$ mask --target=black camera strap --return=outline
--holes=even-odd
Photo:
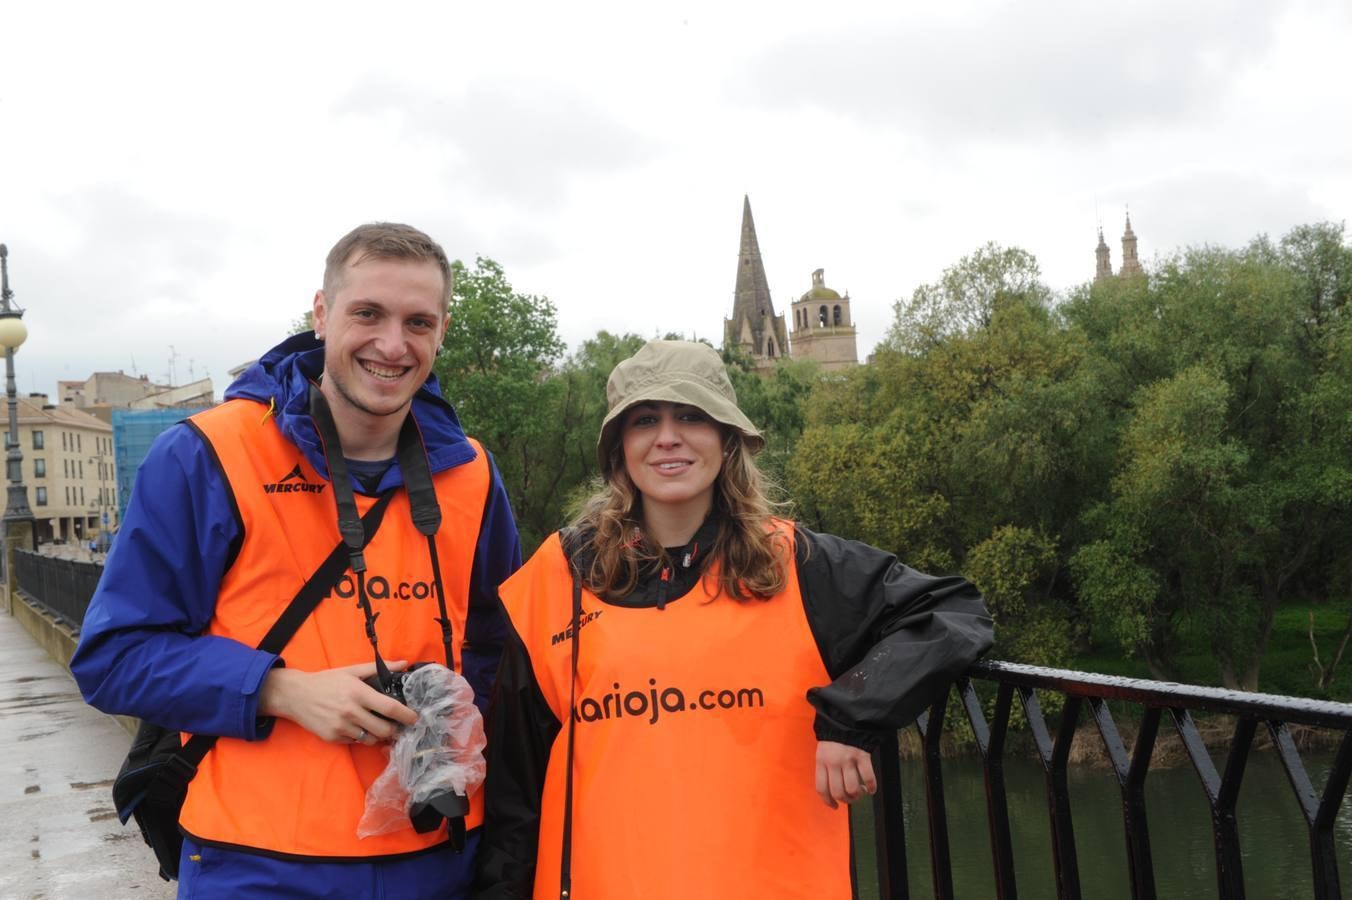
[[[337,584],[348,567],[348,548],[345,541],[340,541],[300,589],[277,620],[257,645],[257,649],[268,653],[279,654],[312,612]],[[182,781],[184,787],[194,777],[198,766],[219,736],[198,734],[191,737],[174,759],[171,768]],[[362,532],[361,542],[363,546],[373,538],[379,528],[394,491],[387,491],[380,496],[375,503],[359,521]]]
[[[571,623],[572,637],[569,705],[566,713],[568,721],[567,765],[565,783],[564,816],[562,837],[560,879],[560,900],[568,900],[571,896],[571,860],[574,778],[574,759],[576,715],[574,711],[579,654],[581,613],[581,580],[578,572],[572,569],[572,604]]]
[[[309,399],[310,411],[321,440],[337,507],[339,531],[348,550],[350,565],[356,579],[358,603],[364,615],[366,635],[373,649],[379,683],[386,688],[392,683],[392,674],[379,652],[376,624],[379,614],[373,611],[365,585],[365,562],[355,498],[336,425],[327,402],[318,384],[311,384]],[[420,432],[411,414],[406,415],[398,437],[397,458],[410,504],[410,517],[416,529],[427,538],[433,578],[433,588],[437,598],[442,638],[447,667],[454,670],[452,625],[448,614],[435,539],[443,517]]]
[[[453,654],[453,628],[448,612],[435,538],[442,521],[442,512],[432,480],[424,444],[413,416],[408,415],[401,429],[397,457],[410,501],[411,519],[416,529],[426,537],[439,613],[439,621],[447,667],[457,672]]]

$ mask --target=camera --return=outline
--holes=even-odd
[[[443,820],[447,820],[450,840],[453,849],[458,852],[464,848],[466,833],[464,818],[469,812],[468,796],[449,789],[436,788],[422,801],[410,804],[408,815],[416,832],[421,834],[434,831],[439,828]],[[388,679],[383,684],[378,674],[363,680],[373,688],[407,706],[413,706],[407,700],[405,686],[409,676],[417,670],[432,663],[421,662],[410,665],[405,671],[390,673]],[[414,759],[427,758],[441,750],[445,736],[436,730],[416,729],[415,745],[410,750]],[[392,721],[387,717],[374,713],[387,721]]]
[[[363,682],[381,693],[394,699],[405,706],[409,705],[406,699],[404,686],[407,678],[411,673],[432,663],[420,662],[411,665],[403,671],[389,673],[389,680],[386,684],[382,682],[379,674],[365,678]],[[386,721],[394,721],[378,713],[373,713]]]

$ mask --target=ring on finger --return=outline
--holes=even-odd
[[[356,738],[354,742],[358,743],[362,743],[368,735],[368,731],[364,728],[362,728]]]

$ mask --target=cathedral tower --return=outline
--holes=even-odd
[[[1144,274],[1137,257],[1137,238],[1132,228],[1128,210],[1126,217],[1125,229],[1122,239],[1123,260],[1119,275],[1124,278],[1139,276]]]
[[[778,358],[790,354],[784,316],[775,314],[756,234],[748,197],[744,196],[744,204],[739,255],[734,295],[733,317],[725,320],[724,347],[737,346],[754,361],[757,369],[772,369]]]
[[[1098,244],[1096,248],[1096,269],[1095,282],[1101,282],[1113,277],[1110,258],[1110,250],[1104,238],[1101,226],[1098,230]]]

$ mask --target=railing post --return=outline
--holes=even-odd
[[[1017,889],[1014,868],[1011,833],[1003,768],[1003,750],[1012,704],[1013,687],[1006,683],[998,684],[993,728],[987,727],[980,700],[968,678],[961,678],[958,683],[961,698],[982,757],[988,815],[987,819],[992,852],[997,900],[1017,900]]]
[[[1238,723],[1223,778],[1218,774],[1188,709],[1173,707],[1170,712],[1181,739],[1200,779],[1210,805],[1213,828],[1213,838],[1220,900],[1244,900],[1245,891],[1235,808],[1235,802],[1256,723],[1253,718],[1241,717]]]
[[[930,838],[931,867],[935,900],[953,900],[952,866],[943,785],[940,745],[948,695],[946,691],[930,708],[917,719],[916,725],[922,739]]]
[[[1061,726],[1053,743],[1033,689],[1020,687],[1019,691],[1046,778],[1051,823],[1053,858],[1057,883],[1058,900],[1079,900],[1081,894],[1066,771],[1070,746],[1076,728],[1080,699],[1069,695],[1063,708]]]
[[[897,731],[886,732],[880,746],[872,756],[878,788],[873,798],[876,861],[880,900],[909,900],[909,892],[900,768],[900,753]]]
[[[1322,797],[1317,797],[1286,723],[1270,720],[1267,724],[1279,757],[1308,826],[1315,900],[1341,900],[1341,892],[1332,827],[1352,770],[1352,730],[1346,731],[1326,782]]]
[[[1159,709],[1147,709],[1132,757],[1128,758],[1126,750],[1106,703],[1102,698],[1090,697],[1089,702],[1105,748],[1113,765],[1121,790],[1129,872],[1133,900],[1155,900],[1155,890],[1144,796],[1144,780],[1150,761],[1160,716]]]

